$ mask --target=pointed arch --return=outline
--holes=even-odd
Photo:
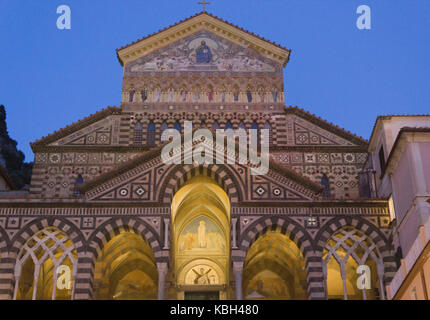
[[[160,240],[156,231],[146,222],[138,218],[112,218],[99,226],[92,234],[88,240],[88,251],[92,252],[93,256],[92,259],[94,264],[105,243],[106,243],[115,236],[123,232],[133,231],[133,232],[142,236],[148,243],[152,249],[156,258],[162,258]]]
[[[204,165],[200,166],[194,165],[175,165],[170,168],[163,177],[158,189],[157,190],[157,194],[159,194],[158,202],[171,203],[174,195],[188,180],[195,176],[200,175],[211,177],[226,191],[232,203],[236,203],[243,200],[245,196],[245,190],[243,184],[228,166],[224,165]]]
[[[141,123],[142,122],[137,122],[134,128],[133,143],[135,145],[140,145],[142,144],[143,136],[143,127]]]
[[[74,195],[76,196],[80,196],[81,194],[79,188],[79,186],[83,184],[84,182],[84,180],[81,174],[78,174],[78,175],[75,182],[74,187]]]
[[[218,122],[216,120],[214,123],[213,121],[212,128],[214,131],[220,129],[220,126]]]
[[[182,131],[182,126],[180,122],[179,121],[175,121],[177,122],[174,124],[174,129],[175,129],[181,133]]]
[[[373,243],[374,243],[379,253],[383,263],[383,274],[382,281],[384,286],[390,282],[397,270],[393,250],[392,244],[377,227],[365,219],[360,217],[344,216],[346,217],[333,218],[325,223],[323,227],[318,232],[315,238],[316,249],[319,251],[321,256],[323,256],[323,251],[329,241],[337,232],[343,228],[353,228],[364,235]]]
[[[156,127],[154,123],[154,122],[150,121],[147,127],[147,137],[146,142],[147,146],[151,146],[149,147],[155,146],[155,141]]]
[[[14,299],[32,300],[41,299],[72,299],[75,286],[75,277],[77,270],[77,251],[72,241],[64,232],[53,226],[48,226],[34,234],[24,245],[19,252],[15,268],[15,274],[16,278],[14,294]],[[58,287],[57,281],[60,267],[66,274],[66,282],[63,287]]]

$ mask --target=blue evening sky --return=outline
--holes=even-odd
[[[369,138],[376,116],[384,114],[417,114],[430,113],[430,0],[213,0],[207,11],[213,14],[293,50],[290,61],[285,70],[286,104],[300,107],[365,138]],[[60,0],[0,0],[0,104],[6,105],[9,133],[30,162],[34,159],[29,143],[37,139],[110,105],[120,105],[122,69],[116,58],[115,49],[197,13],[201,10],[196,0]],[[72,11],[72,30],[60,30],[56,29],[57,7],[62,4],[69,5]],[[372,13],[372,30],[360,30],[356,28],[357,7],[362,4],[370,6]]]

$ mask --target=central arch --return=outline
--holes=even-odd
[[[185,185],[177,191],[173,198],[171,208],[173,231],[173,251],[175,271],[175,280],[178,290],[176,299],[227,299],[226,286],[229,282],[230,232],[230,202],[227,193],[211,178],[201,175],[188,180]]]

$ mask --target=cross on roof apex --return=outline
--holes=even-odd
[[[199,1],[198,4],[201,4],[203,6],[202,11],[205,12],[206,12],[206,5],[211,4],[212,3],[205,0],[202,1]]]

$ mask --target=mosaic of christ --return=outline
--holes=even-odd
[[[182,232],[178,240],[178,246],[179,252],[188,251],[196,251],[207,250],[225,253],[226,244],[225,240],[219,227],[211,220],[205,217],[199,217],[188,224]]]
[[[261,60],[259,56],[247,49],[235,45],[222,43],[207,36],[199,36],[185,43],[181,43],[173,47],[167,49],[161,52],[155,57],[141,61],[131,67],[131,72],[158,71],[184,71],[205,69],[215,71],[247,71],[274,72],[275,68],[271,65]]]

